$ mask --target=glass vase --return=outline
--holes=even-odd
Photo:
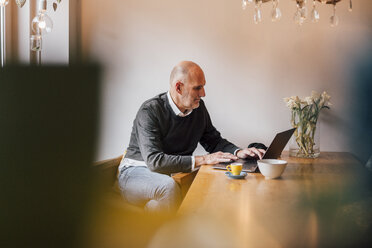
[[[292,121],[291,119],[292,126],[297,128],[290,140],[289,147],[289,155],[293,157],[310,158],[317,158],[320,154],[320,125],[321,124],[317,123],[317,117],[315,121],[313,120],[301,119],[297,114],[292,114]]]

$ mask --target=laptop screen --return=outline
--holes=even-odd
[[[286,131],[276,134],[276,135],[266,152],[263,157],[263,159],[274,159],[278,158],[281,154],[284,148],[288,142],[293,133],[296,129],[297,128],[293,128]]]

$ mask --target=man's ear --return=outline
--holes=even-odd
[[[175,84],[176,91],[177,93],[182,94],[182,89],[183,91],[182,86],[183,88],[183,83],[179,81]]]

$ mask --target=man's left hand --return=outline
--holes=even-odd
[[[265,151],[264,149],[258,149],[253,147],[251,148],[245,148],[237,152],[236,156],[242,159],[248,158],[249,157],[262,159],[263,155],[264,155]]]

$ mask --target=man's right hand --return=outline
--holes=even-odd
[[[195,166],[199,166],[198,167],[204,164],[208,164],[211,165],[223,162],[229,162],[234,161],[238,159],[238,157],[230,153],[217,152],[215,153],[209,154],[201,156],[195,156]]]

